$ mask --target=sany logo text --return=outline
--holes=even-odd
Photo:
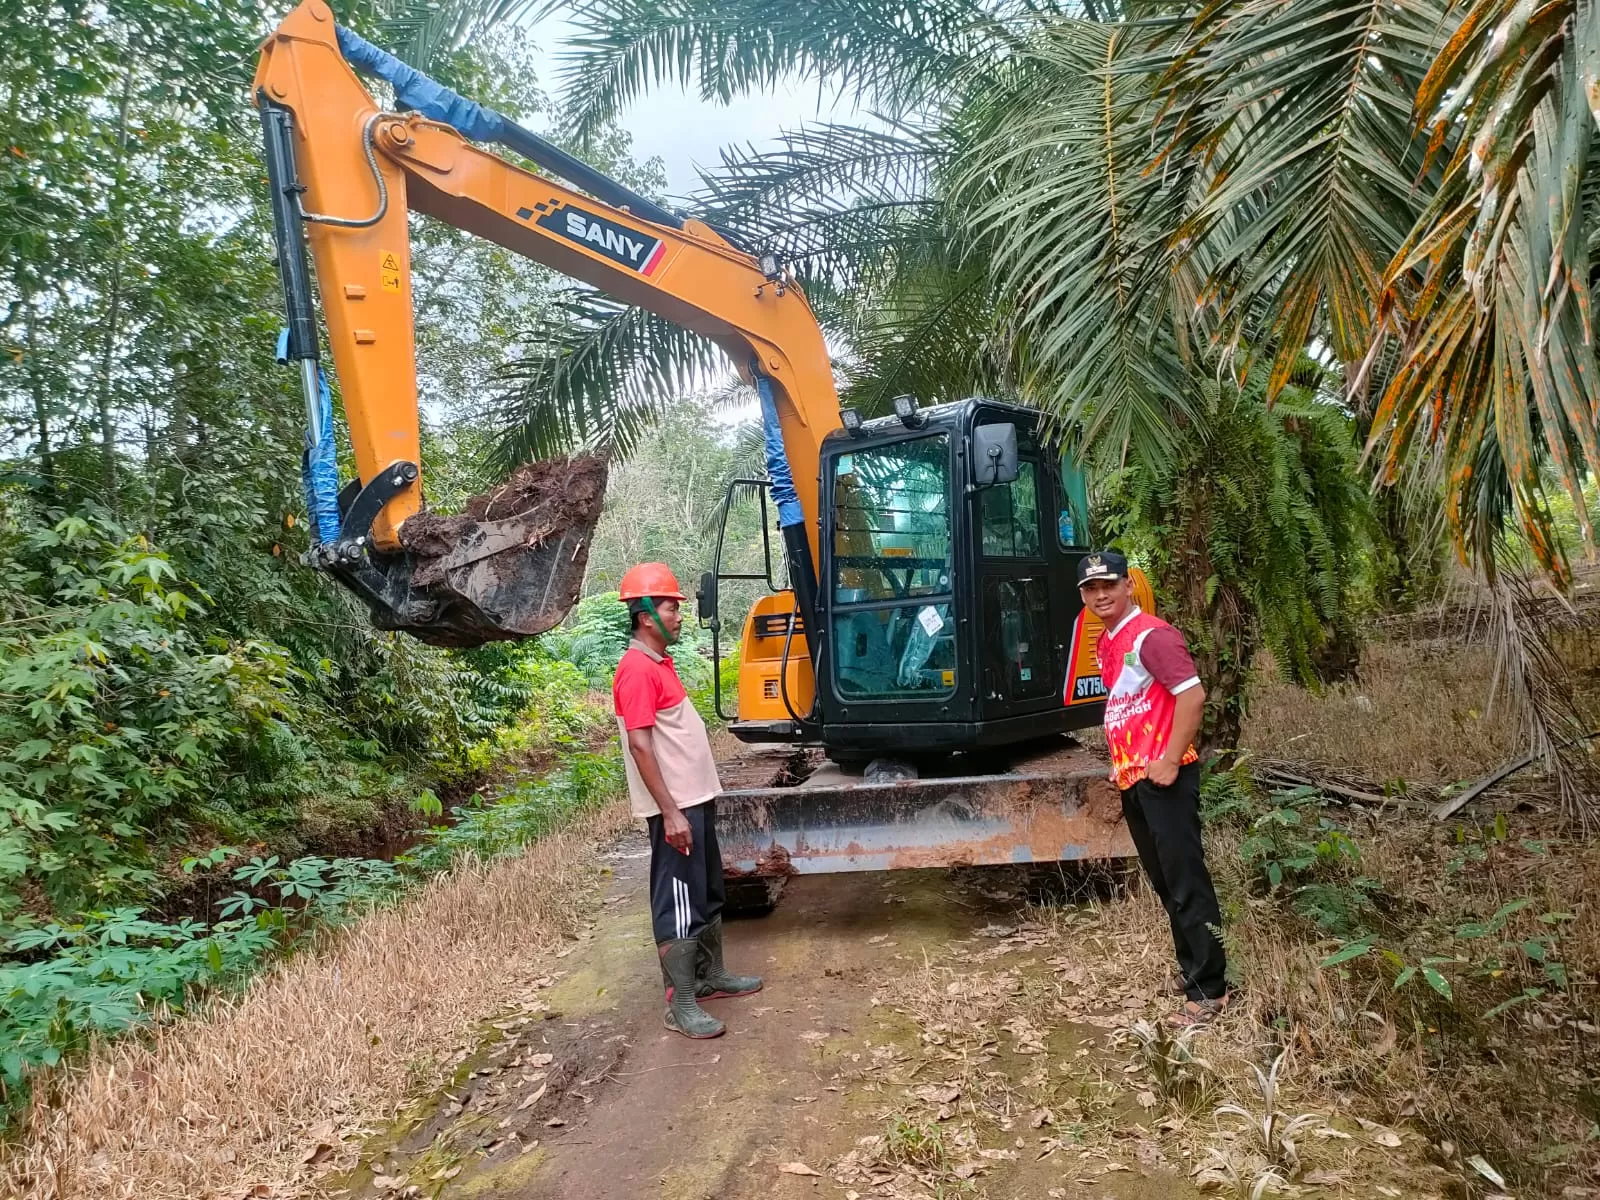
[[[541,228],[566,240],[577,243],[610,260],[647,276],[652,275],[663,259],[666,247],[664,240],[596,214],[570,205],[559,205],[537,217],[534,223]],[[532,210],[522,209],[517,214],[525,219],[532,215]]]

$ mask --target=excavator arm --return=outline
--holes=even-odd
[[[817,472],[822,439],[839,424],[838,403],[822,333],[803,295],[769,259],[765,264],[697,221],[682,219],[606,178],[506,118],[451,93],[336,25],[324,0],[303,0],[264,43],[252,90],[265,127],[274,219],[289,320],[285,357],[300,364],[312,447],[326,437],[326,408],[319,409],[318,341],[304,246],[308,244],[360,480],[344,496],[338,536],[315,547],[310,558],[365,596],[378,622],[442,644],[463,645],[537,633],[559,621],[576,596],[598,503],[584,508],[576,538],[546,511],[495,520],[492,512],[453,530],[450,546],[409,536],[422,507],[418,410],[408,213],[418,211],[480,236],[712,339],[762,393],[767,419],[778,427],[787,464],[795,495],[774,491],[801,612],[813,612],[818,530]],[[421,111],[399,114],[380,108],[352,68],[351,59],[389,79],[402,101]],[[566,179],[567,184],[518,166],[474,142],[492,138]]]

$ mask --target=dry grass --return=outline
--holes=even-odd
[[[1319,694],[1282,681],[1269,663],[1259,669],[1242,738],[1246,748],[1261,754],[1290,758],[1360,775],[1378,783],[1404,782],[1436,786],[1485,774],[1516,754],[1515,727],[1490,702],[1492,665],[1486,650],[1435,640],[1423,641],[1376,641],[1365,647],[1358,678],[1328,687]]]
[[[408,1094],[439,1083],[444,1059],[474,1037],[474,1025],[506,1008],[530,984],[538,959],[574,930],[593,899],[598,851],[625,819],[618,805],[535,844],[525,856],[484,866],[468,865],[435,880],[396,908],[372,915],[257,979],[241,996],[144,1038],[95,1049],[84,1063],[42,1087],[25,1121],[25,1142],[0,1167],[0,1194],[67,1200],[193,1200],[316,1193],[307,1159],[321,1138],[355,1137],[394,1116]]]
[[[1319,965],[1339,943],[1287,911],[1287,896],[1265,903],[1239,859],[1239,827],[1209,830],[1208,853],[1228,906],[1227,933],[1233,963],[1247,987],[1248,1029],[1283,1029],[1314,1091],[1367,1104],[1370,1113],[1427,1131],[1444,1178],[1472,1179],[1463,1159],[1477,1151],[1534,1195],[1555,1195],[1600,1171],[1600,1145],[1594,1141],[1597,983],[1600,965],[1600,845],[1562,828],[1554,787],[1531,770],[1444,824],[1413,814],[1331,809],[1360,846],[1359,874],[1376,882],[1381,946],[1394,947],[1408,964],[1436,954],[1452,988],[1448,1000],[1420,986],[1394,990],[1399,965],[1372,954],[1335,971]],[[1316,695],[1271,680],[1259,686],[1245,740],[1256,752],[1387,782],[1399,779],[1435,786],[1488,771],[1518,751],[1506,713],[1486,711],[1491,666],[1484,652],[1431,637],[1374,642],[1365,652],[1360,680]],[[1587,691],[1594,682],[1595,627],[1577,624],[1559,637],[1560,651]],[[1555,987],[1517,945],[1554,933],[1571,982]],[[1531,902],[1492,937],[1464,938],[1455,932],[1522,898]],[[1538,986],[1544,995],[1498,1015],[1487,1016],[1524,986]],[[1540,914],[1568,914],[1570,919],[1541,924]]]
[[[1105,904],[1039,907],[1020,912],[1018,926],[952,944],[921,968],[884,982],[874,998],[911,1020],[918,1039],[898,1055],[872,1065],[869,1074],[895,1106],[881,1113],[886,1133],[830,1167],[835,1182],[847,1187],[872,1177],[861,1169],[867,1159],[902,1173],[882,1194],[905,1197],[976,1180],[977,1195],[1090,1195],[1082,1186],[1128,1173],[1153,1180],[1145,1194],[1177,1194],[1180,1179],[1244,1181],[1244,1194],[1269,1172],[1330,1188],[1325,1194],[1371,1196],[1378,1185],[1410,1197],[1442,1197],[1451,1177],[1428,1164],[1428,1142],[1417,1132],[1392,1129],[1378,1104],[1334,1093],[1288,1027],[1278,1027],[1269,1000],[1248,996],[1215,1028],[1174,1042],[1156,1031],[1176,1002],[1158,991],[1173,965],[1166,917],[1142,883],[1130,894]],[[907,1141],[939,1150],[912,1161],[894,1149]],[[1260,1081],[1281,1058],[1273,1096],[1265,1096]],[[1258,969],[1248,950],[1245,970]]]
[[[1426,1135],[1433,1184],[1465,1189],[1473,1174],[1462,1163],[1477,1152],[1537,1195],[1553,1194],[1600,1168],[1600,1157],[1590,1139],[1594,1094],[1593,981],[1600,962],[1600,915],[1584,898],[1600,892],[1600,848],[1547,843],[1543,857],[1526,853],[1516,835],[1490,848],[1484,862],[1451,869],[1460,849],[1451,831],[1425,820],[1389,816],[1381,829],[1357,829],[1363,875],[1376,880],[1402,927],[1379,941],[1400,947],[1412,963],[1427,952],[1463,957],[1444,969],[1453,982],[1449,1002],[1420,985],[1396,992],[1396,970],[1373,954],[1336,971],[1320,964],[1339,944],[1276,905],[1250,900],[1233,830],[1208,837],[1208,850],[1227,909],[1225,923],[1232,970],[1245,986],[1243,1012],[1223,1025],[1235,1053],[1272,1038],[1291,1049],[1305,1094]],[[1483,921],[1502,904],[1525,895],[1535,902],[1506,927],[1505,943],[1544,932],[1537,913],[1576,913],[1559,944],[1574,981],[1565,993],[1545,985],[1545,998],[1486,1020],[1484,1015],[1524,983],[1540,983],[1536,965],[1507,956],[1496,970],[1492,943],[1452,940],[1449,931],[1471,921]]]

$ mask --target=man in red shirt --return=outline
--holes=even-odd
[[[1133,585],[1125,556],[1107,550],[1084,556],[1076,575],[1084,604],[1105,626],[1095,650],[1107,695],[1104,721],[1113,781],[1121,791],[1123,812],[1146,873],[1168,915],[1180,970],[1167,984],[1170,992],[1187,996],[1184,1008],[1170,1019],[1177,1025],[1197,1025],[1215,1018],[1229,1003],[1224,949],[1218,936],[1221,914],[1203,852],[1199,814],[1199,766],[1194,741],[1201,724],[1205,695],[1181,632],[1133,604]]]
[[[666,650],[681,634],[683,592],[665,564],[647,563],[630,568],[621,581],[620,596],[629,607],[632,639],[614,674],[614,705],[625,749],[624,760],[633,814],[646,821],[651,847],[650,889],[653,927],[666,991],[665,1026],[692,1038],[720,1037],[726,1026],[699,1006],[699,999],[747,995],[762,989],[760,977],[732,975],[724,967],[721,912],[726,898],[721,857],[716,838],[714,797],[721,791],[705,725],[689,699]]]

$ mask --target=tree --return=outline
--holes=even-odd
[[[0,508],[0,748],[0,925],[110,902],[142,903],[165,884],[158,866],[179,841],[265,841],[291,855],[311,836],[348,846],[385,821],[385,808],[469,769],[473,746],[517,714],[533,686],[522,666],[533,650],[458,655],[372,629],[360,603],[296,560],[307,544],[297,460],[305,421],[296,379],[272,358],[282,313],[248,72],[270,16],[255,0],[25,0],[9,9],[7,53],[0,72]],[[489,375],[549,301],[552,278],[419,218],[414,229],[432,493],[448,503],[486,483],[478,401]],[[532,121],[543,102],[530,71],[496,29],[525,6],[500,0],[359,0],[334,4],[340,19],[450,81]],[[607,126],[593,143],[622,172],[649,177],[628,160],[626,140]]]

